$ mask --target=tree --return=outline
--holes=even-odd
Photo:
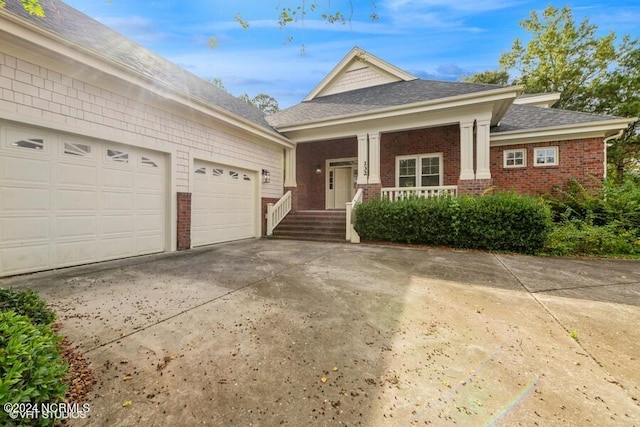
[[[29,14],[41,17],[44,17],[45,15],[39,0],[21,0],[22,6]],[[0,8],[5,6],[5,0],[0,0]]]
[[[632,40],[626,37],[619,51],[618,67],[607,73],[605,77],[594,85],[586,103],[589,111],[625,117],[640,117],[640,62],[640,49],[638,40]],[[626,173],[631,169],[637,169],[640,164],[640,127],[637,121],[625,131],[622,136],[611,142],[607,152],[609,164],[613,167],[617,182],[622,182]]]
[[[271,114],[275,113],[279,111],[279,105],[276,99],[266,94],[259,94],[252,98],[250,98],[248,94],[245,93],[238,97],[240,99],[257,108],[261,110],[266,114]]]
[[[561,10],[549,5],[540,17],[536,11],[532,11],[529,19],[522,20],[520,25],[532,35],[526,47],[518,38],[513,42],[511,50],[500,57],[499,64],[503,70],[515,70],[519,76],[513,82],[523,84],[525,93],[556,92],[561,94],[556,107],[568,109],[582,109],[585,98],[584,94],[589,91],[591,86],[606,74],[609,67],[616,59],[616,50],[614,44],[616,37],[614,32],[602,37],[596,37],[597,26],[590,24],[586,17],[577,27],[574,21],[571,9],[565,5]]]
[[[462,81],[470,83],[481,83],[485,84],[506,85],[509,83],[509,79],[510,77],[508,72],[504,70],[497,70],[495,71],[486,71],[474,74],[470,76],[463,76]]]

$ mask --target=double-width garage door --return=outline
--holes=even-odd
[[[192,199],[192,246],[196,246],[255,237],[256,220],[256,173],[242,169],[196,160],[194,167],[194,185]]]
[[[166,218],[167,186],[165,156],[160,153],[124,145],[63,135],[58,133],[5,125],[0,127],[0,273],[4,275],[34,271],[165,251],[166,247]]]

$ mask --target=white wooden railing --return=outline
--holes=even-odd
[[[399,200],[409,197],[429,198],[433,197],[450,196],[457,196],[457,186],[434,186],[432,187],[404,187],[382,188],[382,198],[386,198],[392,201]]]
[[[274,204],[271,203],[267,204],[267,228],[266,232],[267,236],[271,236],[274,229],[291,210],[292,199],[291,195],[291,191],[287,191],[280,199],[279,201]]]
[[[353,218],[352,213],[357,204],[361,203],[363,198],[363,189],[358,189],[354,197],[351,202],[346,202],[346,240],[355,243],[360,243],[360,238],[353,226]]]

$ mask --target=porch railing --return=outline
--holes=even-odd
[[[272,236],[274,228],[278,225],[291,210],[292,200],[291,191],[287,191],[280,199],[279,201],[274,204],[271,203],[267,204],[267,228],[266,232],[267,236]]]
[[[382,198],[386,198],[392,201],[399,200],[409,197],[429,198],[433,197],[450,196],[457,196],[457,186],[434,186],[432,187],[404,187],[382,188]]]
[[[361,203],[363,198],[363,189],[358,189],[354,197],[351,202],[346,202],[346,240],[355,243],[360,243],[360,238],[354,228],[353,223],[353,217],[352,213],[357,204]]]

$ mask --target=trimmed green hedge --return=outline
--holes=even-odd
[[[62,359],[60,343],[62,338],[50,329],[55,315],[35,292],[27,290],[0,289],[0,405],[26,403],[35,404],[63,402],[68,385],[64,380],[69,369]],[[55,425],[55,420],[42,417],[35,419],[11,419],[7,411],[0,411],[0,425],[25,425],[44,426]]]
[[[551,228],[551,214],[547,205],[539,198],[508,193],[499,193],[494,195],[432,198],[410,198],[393,202],[383,199],[378,199],[366,202],[358,206],[355,211],[355,229],[363,240],[397,242],[528,253],[536,253],[543,248]]]

